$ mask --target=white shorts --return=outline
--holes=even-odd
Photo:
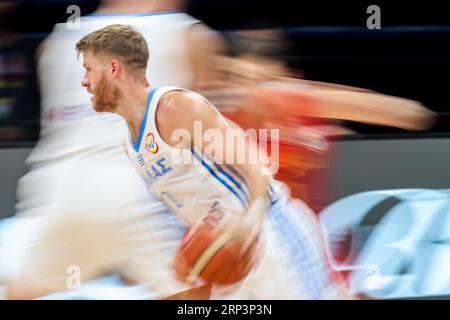
[[[27,235],[18,241],[16,237],[9,239],[7,247],[15,250],[13,261],[2,262],[0,266],[0,274],[8,274],[8,282],[13,284],[14,290],[34,296],[56,291],[64,291],[73,283],[75,272],[82,282],[110,273],[120,273],[128,279],[142,283],[153,283],[153,290],[165,296],[182,290],[186,287],[174,279],[171,266],[172,260],[180,240],[184,233],[184,227],[167,209],[161,202],[151,196],[125,155],[122,161],[106,164],[93,158],[80,159],[76,161],[64,161],[32,170],[19,181],[17,214],[13,219],[16,226],[14,230]]]

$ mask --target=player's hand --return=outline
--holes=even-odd
[[[173,265],[177,278],[191,286],[207,283],[213,285],[224,286],[234,284],[243,280],[260,260],[261,246],[262,241],[260,235],[263,228],[267,208],[264,199],[254,201],[244,216],[231,214],[225,215],[226,219],[215,225],[210,224],[209,220],[205,219],[189,228],[182,240],[175,256]]]
[[[264,224],[267,216],[268,204],[268,200],[262,197],[259,197],[253,201],[249,208],[245,213],[242,219],[239,223],[239,226],[237,226],[238,232],[245,240],[242,251],[246,251],[256,240],[260,235],[264,227]]]

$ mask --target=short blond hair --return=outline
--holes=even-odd
[[[85,51],[90,51],[95,54],[104,54],[115,57],[119,57],[128,66],[136,70],[145,70],[146,69],[149,57],[149,52],[147,44],[142,34],[137,31],[130,26],[124,25],[114,24],[90,33],[86,35],[76,43],[76,50],[78,55]]]

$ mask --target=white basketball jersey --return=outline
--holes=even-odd
[[[111,150],[123,152],[123,141],[126,137],[126,126],[119,116],[108,113],[98,114],[92,108],[90,96],[81,85],[84,71],[82,58],[77,56],[75,45],[84,35],[112,24],[123,24],[130,25],[143,34],[148,44],[150,55],[147,72],[148,81],[158,86],[171,85],[190,87],[193,80],[193,74],[187,48],[186,34],[191,27],[199,21],[184,13],[168,12],[149,14],[124,14],[108,15],[98,14],[82,17],[79,25],[67,23],[55,25],[53,32],[46,41],[38,62],[39,80],[41,95],[41,121],[42,125],[40,141],[28,160],[30,165],[53,159],[63,159],[67,154],[80,156],[95,152],[99,156],[104,155],[114,162]]]
[[[127,142],[127,152],[135,167],[144,179],[151,192],[167,204],[175,214],[189,224],[196,222],[209,213],[214,212],[221,217],[226,213],[242,214],[246,210],[249,200],[249,190],[242,176],[234,169],[228,166],[218,164],[195,148],[189,149],[175,148],[169,145],[160,137],[156,124],[156,114],[158,107],[158,103],[162,96],[169,91],[182,89],[175,87],[152,88],[149,95],[146,112],[141,125],[140,135],[134,145],[130,136]]]
[[[174,213],[189,224],[195,223],[210,213],[214,213],[218,219],[228,213],[243,214],[249,205],[250,191],[244,177],[229,165],[219,164],[196,148],[188,149],[175,148],[166,143],[159,134],[156,122],[156,115],[159,101],[165,93],[175,90],[186,90],[172,86],[167,87],[153,88],[149,94],[146,112],[142,121],[139,136],[135,144],[133,143],[129,131],[126,145],[127,153],[133,164],[145,181],[150,191],[169,206]],[[289,192],[283,184],[271,179],[268,192],[272,203],[278,201],[281,194],[287,196]]]

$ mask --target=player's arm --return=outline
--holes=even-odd
[[[436,120],[435,113],[416,101],[399,97],[387,95],[375,92],[364,92],[321,88],[311,91],[317,102],[317,116],[327,118],[348,120],[371,124],[391,126],[413,131],[418,130],[426,130],[430,128],[434,125]]]
[[[168,93],[161,99],[157,114],[157,122],[162,138],[172,146],[179,146],[180,142],[174,134],[176,129],[183,129],[189,132],[190,140],[185,143],[184,147],[194,146],[217,163],[230,165],[245,177],[250,190],[250,203],[248,212],[260,211],[265,213],[268,201],[268,186],[270,177],[267,173],[267,168],[263,166],[264,161],[250,161],[255,159],[260,160],[264,154],[259,150],[255,142],[243,135],[243,131],[233,128],[230,124],[213,105],[200,95],[192,92],[182,91],[174,91]],[[195,125],[199,129],[200,123],[202,130],[202,139],[197,138],[199,134],[195,132]],[[205,139],[207,136],[212,137],[209,141]],[[254,157],[257,153],[261,157]]]
[[[279,78],[277,87],[265,87],[259,90],[257,105],[262,105],[268,102],[275,104],[280,113],[302,116],[309,116],[327,119],[347,120],[376,125],[383,125],[400,128],[407,130],[427,130],[436,123],[436,114],[424,106],[420,102],[400,97],[392,96],[361,88],[339,85],[330,83],[316,82],[301,79]],[[308,108],[300,108],[295,103],[300,99],[304,100],[308,96],[312,107]]]

